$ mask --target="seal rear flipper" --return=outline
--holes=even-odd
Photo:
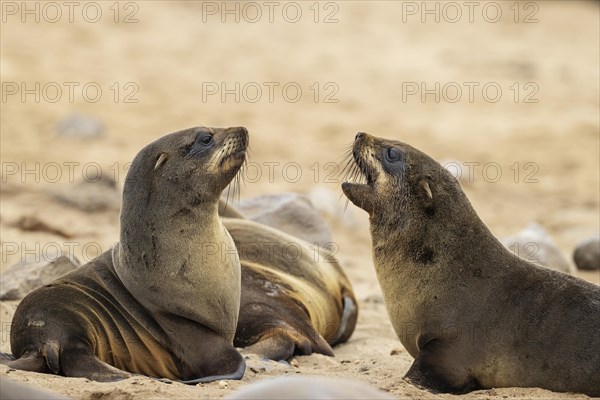
[[[102,361],[92,354],[81,351],[72,351],[66,350],[61,355],[62,372],[68,377],[81,377],[100,382],[111,382],[131,378],[134,374],[116,368]]]
[[[269,334],[264,336],[253,344],[245,348],[245,352],[250,352],[275,361],[287,360],[295,354],[304,355],[309,355],[313,353],[318,353],[329,356],[334,356],[332,348],[322,336],[311,328],[308,335],[298,331],[291,327],[287,329],[276,329]]]
[[[271,337],[264,338],[249,346],[244,348],[243,352],[257,354],[262,357],[277,361],[286,360],[290,358],[294,353],[295,345],[293,341],[281,336],[269,336]]]
[[[343,309],[339,327],[335,337],[328,342],[333,346],[346,342],[350,338],[354,331],[356,325],[358,314],[358,306],[354,297],[345,293],[343,295]]]
[[[49,373],[50,371],[43,356],[37,352],[28,352],[18,359],[15,359],[12,355],[4,353],[0,353],[0,363],[14,369],[35,372],[45,373]]]

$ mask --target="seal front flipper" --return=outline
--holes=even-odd
[[[476,380],[470,377],[468,373],[460,363],[454,361],[460,358],[458,354],[451,354],[447,345],[442,345],[441,339],[431,339],[423,346],[419,346],[420,351],[411,367],[403,379],[417,387],[436,393],[445,393],[462,394],[482,388]]]
[[[171,342],[170,346],[175,357],[179,359],[178,365],[180,378],[179,382],[191,384],[208,382],[225,379],[238,380],[243,377],[245,370],[245,363],[242,356],[231,343],[209,328],[184,318],[173,315],[163,315],[157,320],[167,333]]]
[[[196,353],[190,354],[195,360],[190,360],[188,356],[183,360],[185,364],[182,374],[185,378],[179,382],[189,384],[206,383],[219,380],[241,380],[244,376],[246,365],[243,356],[230,344],[218,335],[214,334],[202,336],[202,348],[196,349]]]

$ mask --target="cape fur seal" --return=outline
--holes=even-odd
[[[527,262],[503,247],[479,218],[455,178],[438,163],[425,154],[403,143],[358,133],[353,144],[350,175],[363,177],[367,183],[342,183],[343,191],[352,202],[369,213],[373,248],[373,260],[392,324],[403,345],[415,359],[405,378],[416,385],[435,391],[460,393],[482,388],[515,386],[544,388],[562,392],[579,392],[594,396],[600,395],[600,287],[572,276]]]
[[[1,362],[13,368],[107,381],[130,377],[132,373],[193,383],[224,379],[241,379],[246,368],[243,358],[232,345],[238,318],[240,299],[241,276],[239,260],[231,251],[227,257],[206,253],[204,244],[221,243],[235,251],[234,243],[218,216],[219,195],[234,177],[244,162],[249,136],[245,128],[212,129],[200,127],[188,129],[162,137],[140,151],[130,167],[124,187],[119,244],[89,263],[26,296],[16,310],[11,329],[11,347],[16,361],[3,354]]]
[[[239,321],[234,341],[235,347],[247,347],[246,351],[252,352],[274,360],[285,360],[295,354],[307,355],[314,352],[334,356],[331,346],[347,341],[353,332],[357,321],[358,307],[351,285],[335,257],[327,250],[315,245],[311,246],[295,237],[273,228],[249,220],[223,218],[224,225],[232,236],[239,254],[242,271],[242,289]]]

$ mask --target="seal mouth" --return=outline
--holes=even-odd
[[[364,148],[368,145],[360,142],[360,138],[357,138],[352,147],[347,153],[345,157],[345,165],[342,172],[344,183],[360,186],[367,186],[373,189],[377,180],[378,172],[371,167],[364,153],[369,150]]]
[[[353,158],[360,174],[362,174],[362,178],[366,179],[366,185],[373,187],[376,181],[376,177],[372,170],[368,165],[366,161],[363,157],[361,153],[354,151],[353,154]]]

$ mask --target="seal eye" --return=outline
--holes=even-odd
[[[198,141],[203,144],[206,145],[207,145],[211,144],[213,140],[212,135],[208,134],[204,134],[200,136],[199,135]]]
[[[398,161],[400,158],[400,152],[394,148],[389,148],[386,154],[389,161],[394,162]]]

